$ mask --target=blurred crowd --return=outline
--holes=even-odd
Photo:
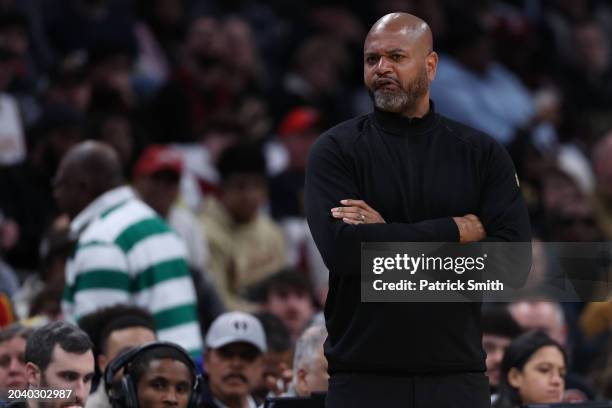
[[[296,343],[311,324],[320,325],[327,291],[327,270],[316,249],[304,217],[303,200],[304,175],[309,147],[323,130],[373,108],[363,84],[363,41],[370,26],[382,15],[395,11],[411,12],[429,22],[440,58],[431,96],[437,112],[489,133],[509,150],[530,212],[533,229],[534,267],[530,284],[534,287],[555,265],[547,261],[545,242],[590,242],[612,240],[612,6],[605,0],[387,0],[374,2],[249,0],[0,0],[0,388],[6,387],[4,348],[26,334],[14,327],[4,336],[2,327],[21,321],[27,327],[64,319],[87,326],[87,317],[102,320],[83,328],[92,339],[98,373],[106,366],[109,336],[115,330],[137,326],[153,333],[130,346],[158,338],[180,342],[197,360],[203,348],[211,347],[208,336],[213,321],[227,312],[240,310],[260,317],[267,341],[249,339],[265,357],[245,392],[259,402],[268,392],[279,395],[288,391],[283,383],[308,394],[308,380],[316,383],[315,392],[326,388],[297,367]],[[612,306],[607,302],[557,303],[537,294],[509,305],[485,305],[484,342],[492,391],[503,393],[503,351],[523,330],[541,329],[562,348],[564,362],[562,393],[567,400],[612,399]],[[111,303],[131,303],[150,315],[121,323],[122,312],[107,313]],[[176,319],[200,329],[188,333],[167,323]],[[320,331],[309,342],[309,356],[319,353]],[[121,287],[121,274],[147,277]],[[106,224],[85,219],[94,207]],[[182,242],[174,252],[174,241],[162,234],[176,234]],[[251,350],[233,350],[255,361]],[[529,340],[543,347],[552,345],[538,338]],[[222,381],[216,393],[230,393]],[[108,261],[115,256],[127,260],[124,264]]]

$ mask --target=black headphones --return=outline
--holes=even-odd
[[[189,363],[189,368],[192,375],[193,385],[188,403],[189,408],[195,408],[199,394],[199,389],[201,381],[197,371],[196,366],[190,355],[181,346],[168,342],[153,342],[137,348],[131,349],[119,355],[108,364],[105,370],[104,375],[105,386],[110,402],[113,407],[126,408],[139,408],[138,397],[136,391],[137,386],[134,382],[130,372],[130,366],[136,357],[147,351],[157,348],[171,348],[181,353]],[[121,368],[125,368],[123,376],[119,384],[115,385],[113,383],[114,376]]]

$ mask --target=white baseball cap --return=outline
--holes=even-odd
[[[263,327],[259,320],[255,317],[247,313],[241,312],[229,312],[221,315],[214,320],[209,329],[205,341],[207,347],[215,349],[222,347],[228,344],[239,342],[245,342],[253,345],[259,349],[262,353],[267,351],[266,338]]]

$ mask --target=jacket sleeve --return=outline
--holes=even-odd
[[[520,190],[518,178],[511,159],[505,148],[493,141],[484,158],[485,168],[479,215],[487,234],[486,241],[531,242],[531,230],[528,212]]]
[[[484,155],[484,175],[479,216],[488,236],[483,240],[490,250],[495,253],[495,271],[502,279],[512,287],[517,288],[522,287],[528,276],[531,266],[532,255],[531,240],[531,229],[528,212],[520,190],[518,178],[511,159],[505,148],[493,141]]]
[[[331,216],[331,209],[340,206],[340,199],[359,199],[363,197],[358,188],[353,163],[346,158],[336,140],[328,134],[323,134],[311,148],[306,174],[305,205],[307,220],[315,242],[331,274],[360,274],[361,242],[457,242],[459,238],[458,228],[451,217],[429,220],[413,223],[399,223],[350,225]]]

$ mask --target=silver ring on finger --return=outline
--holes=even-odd
[[[364,221],[365,221],[365,217],[366,218],[364,214],[361,214],[361,220]]]

